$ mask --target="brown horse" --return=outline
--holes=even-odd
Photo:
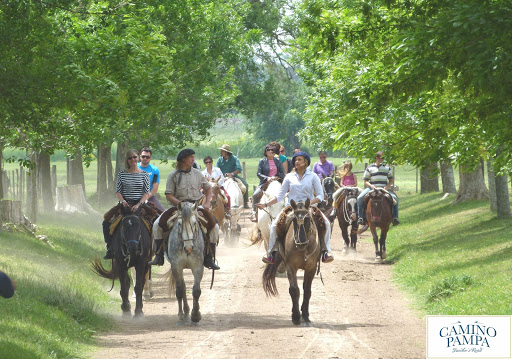
[[[335,193],[336,203],[335,201],[336,212],[336,216],[338,219],[338,223],[340,227],[345,244],[342,252],[346,253],[350,250],[356,251],[357,237],[358,226],[357,221],[357,196],[363,191],[359,188],[355,187],[343,187]],[[351,226],[350,238],[348,232],[348,227]]]
[[[274,264],[268,264],[265,269],[263,275],[263,287],[267,296],[277,296],[278,292],[275,280],[277,269],[283,260],[286,267],[290,287],[289,291],[292,301],[292,322],[298,326],[301,322],[301,311],[302,313],[302,319],[306,325],[310,325],[309,314],[309,303],[311,296],[311,288],[313,280],[319,264],[321,249],[318,239],[317,230],[310,208],[309,198],[304,204],[303,202],[295,203],[292,199],[291,204],[293,211],[287,216],[292,219],[285,236],[278,235],[277,242],[279,246],[279,251],[276,256],[276,260]],[[300,289],[298,285],[297,276],[297,271],[300,269],[304,270],[303,292],[303,301],[299,312]]]
[[[212,198],[210,202],[210,207],[209,211],[215,218],[220,228],[224,228],[225,211],[224,202],[221,194],[221,190],[217,180],[211,180],[210,182],[212,193]],[[204,195],[200,201],[201,206],[204,200]]]
[[[366,209],[366,214],[367,222],[372,234],[375,246],[376,254],[376,261],[383,261],[386,257],[386,248],[385,244],[387,233],[392,222],[391,210],[392,202],[391,196],[383,189],[378,188],[368,193],[368,201]],[[380,228],[380,240],[377,234],[377,228]]]

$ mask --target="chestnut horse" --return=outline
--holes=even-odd
[[[213,215],[217,222],[220,228],[224,229],[225,210],[224,203],[222,198],[221,191],[218,181],[219,179],[211,180],[210,182],[212,194],[212,198],[210,202],[210,207],[209,212]],[[204,195],[200,200],[199,204],[203,205],[202,204],[204,200]]]
[[[267,264],[263,274],[263,287],[267,296],[277,296],[278,292],[275,280],[277,270],[280,264],[284,261],[290,286],[289,291],[292,301],[292,320],[295,325],[301,324],[301,311],[302,313],[302,319],[306,325],[310,326],[309,311],[309,304],[311,296],[311,292],[312,282],[314,278],[319,264],[321,249],[318,240],[317,229],[311,212],[309,199],[304,202],[295,203],[292,199],[291,206],[293,210],[288,216],[292,218],[291,223],[287,230],[285,238],[278,237],[279,250],[276,256],[276,260],[274,264]],[[300,269],[304,270],[303,291],[304,289],[302,305],[299,312],[300,289],[298,285],[297,276],[297,271]]]
[[[368,193],[368,201],[366,209],[366,214],[367,222],[372,234],[376,252],[376,261],[383,261],[386,257],[386,248],[385,244],[387,233],[392,222],[391,208],[392,204],[392,199],[388,192],[381,188],[377,188]],[[380,240],[377,232],[377,228],[380,228]]]
[[[357,187],[344,187],[335,192],[336,204],[335,203],[336,210],[336,214],[345,244],[342,252],[346,253],[349,249],[354,251],[356,250],[358,225],[357,222],[357,196],[363,191]],[[350,238],[348,232],[348,227],[351,226]]]

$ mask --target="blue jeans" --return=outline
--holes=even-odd
[[[362,193],[358,196],[357,200],[358,210],[358,218],[362,218],[363,210],[363,197],[372,189],[368,188],[365,188]],[[398,199],[395,193],[393,192],[389,192],[390,194],[395,200],[397,204],[392,206],[392,218],[398,218]]]

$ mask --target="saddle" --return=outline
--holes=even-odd
[[[276,229],[277,241],[284,243],[289,226],[291,224],[293,217],[292,213],[293,209],[289,204],[281,213],[277,220]],[[315,223],[320,241],[322,244],[326,231],[326,227],[321,210],[316,207],[310,207],[312,213],[312,217]]]
[[[178,207],[171,207],[164,212],[161,216],[159,221],[159,225],[164,232],[170,231],[172,227],[178,216]],[[201,207],[198,207],[198,217],[200,224],[203,228],[205,233],[208,232],[215,227],[216,221],[213,215],[208,211]]]
[[[242,193],[242,195],[246,195],[245,194],[247,190],[246,186],[243,183],[240,179],[236,177],[231,177],[235,180],[239,187]]]
[[[149,206],[147,204],[143,205],[140,213],[140,217],[150,233],[152,232],[152,224],[158,216],[158,211],[152,202]],[[120,205],[115,206],[105,213],[104,218],[105,221],[110,223],[109,231],[110,235],[112,235],[124,216],[121,213],[121,209]]]
[[[390,205],[391,206],[396,205],[396,201],[395,200],[388,191],[387,191],[383,189],[382,190],[384,193],[384,197],[388,202]],[[369,200],[370,199],[370,195],[372,191],[369,191],[363,198],[363,208],[366,208]]]

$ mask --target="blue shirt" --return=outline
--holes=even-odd
[[[160,184],[160,173],[158,168],[150,163],[146,167],[142,167],[141,163],[139,161],[138,166],[141,170],[142,170],[148,173],[149,177],[150,185],[150,192],[153,188],[153,184],[156,183]]]
[[[298,173],[294,172],[287,174],[283,182],[280,191],[276,197],[278,202],[282,200],[288,192],[288,197],[287,204],[293,199],[295,202],[302,201],[306,201],[306,199],[311,199],[318,198],[321,202],[324,198],[324,192],[319,177],[308,169],[307,168],[301,180],[299,178]]]

